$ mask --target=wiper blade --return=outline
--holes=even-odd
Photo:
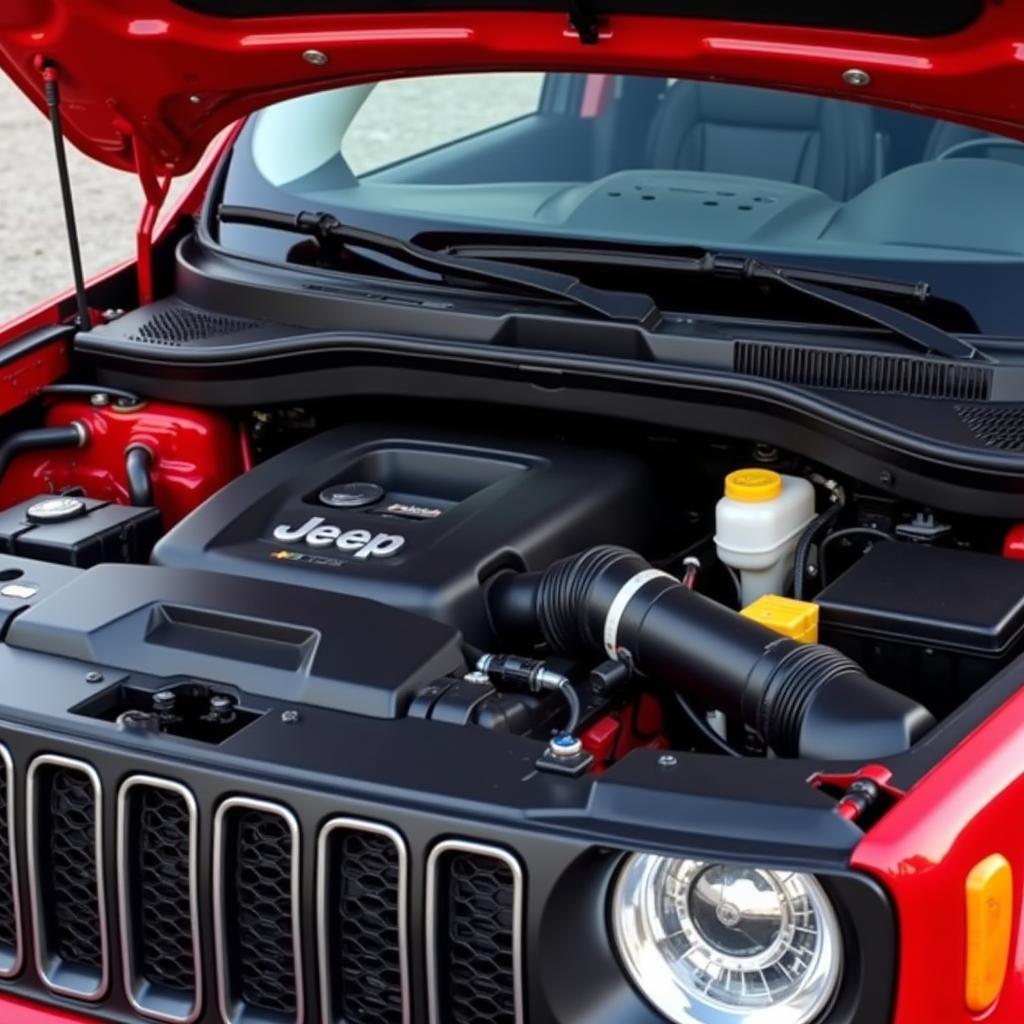
[[[466,240],[446,248],[448,254],[470,254],[495,261],[506,259],[564,260],[578,263],[607,263],[611,260],[623,267],[659,269],[711,275],[724,280],[729,279],[770,282],[827,305],[884,330],[923,351],[956,359],[982,359],[987,358],[970,343],[912,314],[888,304],[884,300],[924,303],[931,297],[930,286],[924,282],[907,282],[813,268],[781,266],[743,255],[708,253],[695,257],[624,247],[566,245],[553,238],[531,238],[520,243],[506,241],[489,243],[480,235],[478,240]]]
[[[765,281],[780,285],[798,294],[817,300],[890,332],[927,352],[955,359],[973,359],[984,358],[977,348],[964,340],[923,319],[854,291],[839,290],[844,287],[864,288],[863,279],[829,272],[797,271],[767,263],[751,257],[709,254],[703,260],[708,272],[722,278]],[[927,299],[928,285],[920,284],[902,286],[915,298]],[[900,282],[881,282],[891,289]]]
[[[570,275],[530,266],[440,253],[404,239],[342,223],[332,214],[304,211],[295,214],[252,207],[221,205],[217,211],[220,222],[283,230],[316,238],[328,253],[332,247],[361,248],[389,256],[401,262],[437,273],[446,278],[461,278],[499,286],[503,288],[568,303],[608,320],[635,324],[647,328],[656,327],[661,318],[659,309],[649,296],[635,292],[622,292],[595,288]]]

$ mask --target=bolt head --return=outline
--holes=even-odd
[[[110,397],[104,393],[95,393],[90,398],[90,404],[94,407],[101,408],[110,404]]]
[[[85,682],[92,684],[98,684],[104,680],[104,675],[97,671],[90,671],[85,676]]]
[[[871,84],[872,79],[870,74],[865,70],[857,68],[851,68],[846,70],[842,74],[842,80],[848,85],[855,87],[865,87]]]
[[[677,758],[671,754],[663,754],[659,756],[658,761],[659,766],[665,768],[670,768],[675,767],[678,763]]]
[[[202,101],[200,96],[195,94],[189,95],[189,102],[194,105],[199,105]]]
[[[320,50],[314,49],[308,49],[303,52],[302,57],[309,64],[315,66],[324,66],[329,62],[329,58],[327,54]]]
[[[234,706],[234,699],[228,695],[224,694],[214,694],[210,699],[210,707],[217,709],[226,709]]]
[[[296,724],[300,719],[299,711],[290,709],[282,712],[281,715],[281,721],[285,724]]]
[[[161,705],[174,704],[177,699],[177,695],[172,690],[164,690],[158,692],[153,695],[153,700],[154,704]]]

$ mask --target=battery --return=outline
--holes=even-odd
[[[84,568],[104,562],[145,562],[161,531],[161,517],[158,508],[125,506],[73,495],[43,495],[0,512],[0,552],[27,558]]]

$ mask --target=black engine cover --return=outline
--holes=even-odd
[[[273,458],[231,483],[175,527],[158,544],[152,559],[159,565],[204,569],[275,580],[369,598],[457,626],[473,643],[488,644],[492,638],[484,601],[484,583],[501,569],[542,570],[554,560],[600,542],[643,546],[652,522],[652,482],[646,465],[628,455],[554,444],[465,437],[360,425],[330,430]],[[368,643],[401,643],[401,638],[367,637]]]

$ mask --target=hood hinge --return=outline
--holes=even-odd
[[[145,200],[136,231],[136,246],[138,297],[140,306],[150,303],[154,300],[153,243],[155,226],[170,188],[172,177],[168,174],[162,178],[157,174],[150,152],[140,141],[137,135],[132,134],[132,147],[136,170],[145,196]]]

